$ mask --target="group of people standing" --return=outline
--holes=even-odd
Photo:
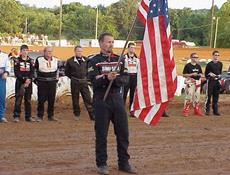
[[[19,122],[21,114],[21,104],[24,97],[25,121],[29,122],[33,122],[35,121],[40,122],[43,120],[44,112],[44,103],[48,100],[48,108],[47,112],[49,121],[57,121],[54,115],[54,105],[56,93],[56,84],[58,80],[58,60],[52,56],[52,51],[53,51],[51,47],[45,47],[43,56],[41,56],[34,60],[28,56],[29,48],[27,45],[22,45],[20,48],[20,52],[19,56],[12,58],[14,62],[14,73],[16,78],[15,87],[15,101],[13,115],[13,122]],[[35,119],[32,117],[31,110],[31,98],[33,86],[32,82],[36,82],[38,89],[38,95],[37,116]],[[9,61],[7,57],[4,61],[3,77],[2,75],[1,81],[5,83],[1,88],[5,89],[6,85],[6,78],[10,71],[9,66]],[[5,108],[5,100],[2,99],[1,102],[2,113],[0,117],[0,122],[5,123],[8,121],[4,116]],[[5,90],[3,96],[2,94],[1,98],[5,98]],[[0,60],[3,61],[3,59]]]
[[[206,94],[206,98],[204,107],[205,115],[210,115],[210,111],[211,101],[212,98],[212,103],[213,115],[218,116],[220,116],[219,108],[218,107],[219,95],[221,86],[220,81],[223,65],[221,61],[219,61],[219,57],[220,57],[219,51],[213,51],[212,56],[212,61],[207,64],[205,70],[204,74],[203,74],[201,66],[199,64],[198,59],[199,57],[197,53],[192,53],[190,56],[191,62],[185,65],[183,72],[183,76],[185,77],[185,85],[186,83],[185,92],[185,99],[183,111],[183,114],[186,118],[189,114],[189,109],[191,105],[193,106],[194,110],[194,114],[199,116],[203,116],[203,115],[200,104],[200,96],[202,81],[202,79],[206,79],[207,83]]]
[[[75,55],[66,61],[65,73],[71,80],[71,89],[73,110],[76,120],[80,120],[79,93],[81,95],[91,120],[95,120],[96,146],[96,158],[97,172],[100,174],[109,174],[109,170],[107,164],[107,138],[110,121],[113,123],[115,134],[117,139],[118,165],[120,171],[132,174],[136,174],[136,170],[129,162],[130,157],[128,153],[129,140],[128,121],[126,110],[124,102],[126,101],[128,91],[130,90],[129,109],[131,106],[135,89],[136,88],[138,59],[135,53],[135,44],[131,42],[128,46],[128,52],[118,65],[119,56],[113,53],[114,39],[112,33],[104,33],[99,36],[99,44],[102,51],[89,59],[82,56],[82,50],[81,46],[75,46],[74,51]],[[28,56],[28,45],[22,45],[20,48],[20,55],[14,58],[14,71],[16,79],[15,88],[15,102],[13,116],[15,122],[19,122],[21,114],[21,104],[24,97],[25,113],[25,121],[30,122],[42,122],[44,115],[44,103],[48,100],[48,108],[47,112],[49,121],[58,121],[54,114],[54,106],[56,91],[56,86],[58,79],[58,60],[51,55],[53,51],[51,47],[45,47],[43,55],[34,60]],[[1,85],[0,100],[0,122],[5,123],[8,121],[4,116],[5,110],[6,79],[9,74],[8,58],[0,59],[0,81]],[[31,114],[31,109],[32,81],[36,84],[38,88],[37,116],[34,119]],[[106,99],[104,100],[104,95],[109,85],[110,81],[113,81],[111,88]],[[90,83],[93,87],[93,100],[90,94],[87,80],[90,80]]]
[[[129,139],[128,122],[125,104],[129,90],[129,108],[130,110],[137,83],[137,75],[139,59],[135,53],[135,43],[129,43],[128,48],[128,52],[124,57],[119,64],[119,56],[113,53],[114,39],[112,33],[104,33],[99,36],[100,53],[88,59],[82,55],[83,50],[81,46],[74,47],[74,56],[67,60],[65,68],[65,75],[69,77],[71,81],[71,88],[73,112],[76,120],[80,119],[79,95],[81,95],[91,120],[95,120],[96,150],[96,158],[97,172],[100,174],[109,174],[109,170],[107,164],[107,138],[110,121],[113,123],[115,133],[117,140],[118,164],[119,170],[133,174],[137,173],[135,168],[128,163],[130,157],[128,153]],[[16,77],[15,90],[15,102],[13,116],[15,122],[19,122],[21,113],[21,106],[22,100],[24,97],[25,113],[25,121],[32,122],[36,121],[41,122],[44,116],[44,103],[48,100],[48,108],[47,112],[49,121],[58,121],[54,114],[54,105],[56,93],[56,85],[59,77],[58,66],[58,60],[52,56],[53,49],[50,47],[44,47],[44,54],[36,59],[35,61],[28,56],[28,45],[22,45],[20,48],[20,55],[14,58],[14,72]],[[206,77],[207,81],[207,96],[205,104],[205,114],[210,115],[210,109],[211,97],[213,97],[212,102],[213,114],[219,117],[218,102],[220,85],[219,81],[223,66],[219,59],[219,51],[213,51],[213,60],[207,64],[204,75],[202,71],[201,67],[198,63],[198,53],[191,53],[191,63],[186,64],[183,71],[183,75],[186,79],[185,100],[183,112],[184,116],[188,116],[190,105],[194,106],[194,113],[199,116],[203,115],[201,111],[200,102],[200,95],[201,81],[202,77]],[[0,58],[0,122],[8,122],[4,116],[5,108],[6,79],[9,73],[8,58]],[[36,83],[38,87],[37,117],[34,119],[31,114],[31,104],[32,82]],[[106,99],[103,98],[111,80],[112,84]],[[93,88],[93,99],[91,97],[88,85],[89,81]],[[131,118],[134,115],[130,114]]]

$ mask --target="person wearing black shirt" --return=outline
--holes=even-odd
[[[99,44],[102,52],[98,54],[89,60],[88,65],[88,77],[91,81],[93,86],[93,106],[95,117],[96,146],[96,159],[97,169],[98,173],[103,174],[109,174],[107,163],[107,138],[110,121],[113,123],[117,142],[118,162],[119,170],[124,171],[128,173],[137,173],[134,169],[129,163],[129,157],[128,150],[129,142],[128,121],[123,99],[122,87],[127,83],[128,79],[127,70],[125,73],[124,62],[123,60],[116,71],[115,69],[118,63],[119,56],[112,52],[114,41],[112,34],[108,33],[104,33],[99,36]],[[106,91],[108,87],[111,80],[113,80],[113,84],[105,101],[103,99]]]
[[[21,111],[21,105],[23,97],[24,97],[25,121],[32,122],[36,121],[32,118],[31,113],[31,105],[32,85],[32,80],[34,77],[34,62],[28,55],[28,49],[29,49],[27,45],[22,45],[20,48],[20,56],[16,58],[14,58],[14,73],[16,77],[15,90],[15,101],[14,110],[13,114],[14,122],[19,122],[20,115]]]
[[[201,67],[198,63],[198,54],[194,53],[193,52],[190,56],[191,62],[186,64],[183,71],[183,75],[186,79],[185,80],[186,87],[185,88],[185,99],[183,111],[183,114],[186,118],[189,114],[189,108],[192,103],[193,106],[195,115],[201,116],[203,115],[200,109],[199,100],[200,102],[200,95],[201,81],[202,71]]]
[[[218,51],[214,51],[212,54],[213,58],[212,61],[207,64],[205,71],[205,76],[207,80],[207,88],[205,106],[205,114],[208,115],[210,114],[210,109],[211,97],[213,97],[212,102],[212,104],[213,114],[217,116],[221,116],[220,115],[218,108],[218,104],[220,88],[221,87],[220,82],[219,82],[222,71],[223,64],[219,61],[219,57],[220,55]]]
[[[77,45],[74,49],[75,54],[76,55],[67,60],[65,70],[65,75],[69,77],[71,80],[71,89],[72,99],[73,111],[77,121],[78,119],[79,121],[80,115],[79,96],[80,92],[83,99],[85,105],[88,111],[90,119],[94,121],[94,118],[92,106],[92,101],[88,85],[87,76],[87,58],[82,56],[82,47]]]

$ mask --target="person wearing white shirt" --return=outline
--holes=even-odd
[[[129,83],[125,86],[124,87],[124,93],[123,95],[124,103],[126,103],[126,100],[128,92],[129,90],[129,109],[130,109],[133,102],[134,95],[137,84],[137,73],[138,69],[139,59],[135,53],[135,43],[131,42],[128,45],[128,52],[129,53],[125,54],[125,69],[127,70],[129,78]],[[133,114],[130,114],[130,117],[133,117]]]
[[[6,118],[5,117],[6,104],[5,100],[6,96],[6,80],[9,74],[10,70],[10,63],[8,57],[8,55],[2,53],[0,49],[0,123],[6,123],[8,122]]]

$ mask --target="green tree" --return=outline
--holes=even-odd
[[[217,15],[217,17],[220,17],[219,20],[217,40],[217,47],[221,47],[223,48],[228,47],[229,49],[230,45],[230,0],[227,1],[227,2],[223,4],[223,5],[219,11]]]
[[[182,9],[170,9],[170,13],[172,30],[173,38],[181,40],[192,41],[196,43],[198,45],[207,45],[209,40],[209,32],[210,24],[208,14],[209,14],[209,10],[192,10],[189,8],[186,8]]]
[[[58,16],[55,16],[55,14],[45,9],[39,9],[32,7],[26,7],[23,16],[24,19],[27,18],[28,24],[28,32],[32,33],[41,34],[45,34],[49,36],[51,38],[58,38],[58,34],[59,24]]]
[[[108,11],[107,16],[111,16],[113,20],[113,22],[117,31],[119,31],[119,34],[118,39],[126,39],[126,37],[129,31],[133,21],[136,15],[138,5],[137,3],[133,3],[133,0],[121,0],[116,3],[115,3],[108,7]],[[134,32],[131,38],[131,39],[135,39],[136,38],[136,34]]]
[[[9,33],[13,34],[14,33],[21,32],[22,30],[20,27],[21,22],[22,23],[21,19],[22,13],[22,7],[17,1],[13,0],[1,0],[0,3],[0,33]]]
[[[95,34],[95,24],[96,10],[92,8],[89,6],[84,6],[79,3],[70,3],[72,4],[64,5],[63,8],[63,32],[67,39],[72,40],[78,40],[82,38],[94,38]]]
[[[20,4],[17,0],[0,0],[0,34],[6,33],[13,34],[20,32],[24,32],[26,27],[30,33],[41,34],[47,35],[51,38],[58,39],[59,23],[59,8],[57,7],[51,9],[47,8],[38,8]],[[208,46],[210,38],[211,18],[211,10],[207,9],[199,10],[193,10],[189,8],[182,9],[170,9],[171,29],[174,39],[186,40],[187,41],[192,41],[201,46]],[[99,5],[98,7],[99,11],[98,34],[102,32],[108,31],[112,33],[116,39],[126,39],[128,33],[134,18],[135,18],[138,6],[139,0],[119,0],[118,2],[114,3],[107,7]],[[62,33],[64,38],[75,42],[82,38],[94,38],[95,36],[96,8],[89,6],[85,6],[80,3],[72,3],[63,5],[63,29]],[[230,47],[230,0],[228,0],[219,10],[215,5],[214,9],[216,18],[220,16],[217,43],[217,47]],[[139,40],[143,39],[144,26],[137,19],[130,40]],[[27,19],[27,26],[25,26],[25,22]],[[214,37],[214,32],[213,33],[213,39]]]

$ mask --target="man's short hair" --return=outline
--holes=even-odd
[[[21,44],[20,51],[22,51],[23,49],[27,49],[28,51],[29,47],[27,45],[23,44],[22,46]]]
[[[130,46],[135,46],[135,43],[134,42],[130,42],[128,45],[128,48],[132,47]]]
[[[44,47],[44,50],[42,51],[46,52],[47,50],[47,49],[51,48],[52,50],[54,49],[50,46],[48,46]]]
[[[193,58],[195,54],[196,55],[198,54],[194,52],[195,53],[191,53],[190,58]]]
[[[74,51],[79,48],[83,48],[79,45],[77,45],[74,47]]]
[[[216,50],[215,51],[214,50],[212,54],[213,56],[217,53],[218,53],[220,52]]]
[[[105,32],[101,34],[100,35],[98,39],[99,42],[103,42],[105,37],[105,36],[109,36],[113,37],[113,35],[112,34],[108,32]]]

